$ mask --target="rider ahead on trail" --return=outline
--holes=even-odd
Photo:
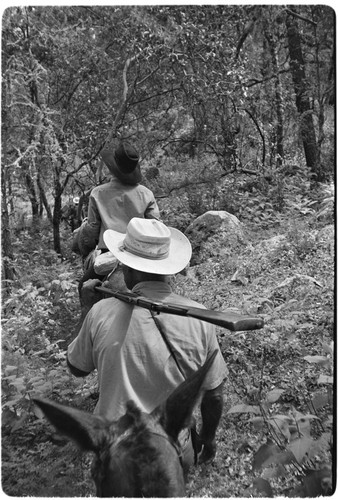
[[[79,246],[81,250],[82,257],[86,257],[95,248],[104,252],[108,251],[103,239],[104,230],[110,229],[124,233],[128,223],[134,217],[152,219],[160,219],[159,209],[152,191],[140,184],[142,178],[140,169],[138,152],[132,145],[126,142],[121,142],[115,150],[108,146],[101,153],[101,157],[112,175],[110,182],[98,186],[92,189],[89,200],[88,213],[88,219],[81,225],[79,236]],[[89,268],[81,282],[87,279],[97,277],[93,271],[93,267],[89,264]]]

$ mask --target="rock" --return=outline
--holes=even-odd
[[[235,249],[245,244],[245,237],[241,223],[236,216],[225,211],[208,211],[195,219],[188,227],[185,232],[192,245],[193,252],[193,256],[191,261],[191,265],[196,265],[206,260],[211,257],[220,256],[224,257],[229,254]]]
[[[285,235],[280,235],[280,234],[272,237],[266,240],[264,240],[258,243],[256,247],[256,251],[258,252],[270,254],[276,250],[287,241]]]

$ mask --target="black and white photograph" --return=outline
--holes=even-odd
[[[336,12],[329,4],[296,3],[284,4],[201,2],[84,2],[3,4],[1,31],[1,332],[2,350],[1,485],[3,495],[14,498],[150,497],[157,498],[307,498],[332,496],[336,489],[336,264]]]

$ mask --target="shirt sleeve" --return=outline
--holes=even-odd
[[[83,240],[85,246],[91,249],[95,248],[99,240],[101,225],[101,219],[100,215],[95,198],[92,196],[90,196],[88,210],[88,218],[84,225],[82,230]]]
[[[92,323],[92,315],[90,310],[83,323],[78,335],[71,343],[68,347],[67,354],[68,359],[71,365],[80,370],[89,373],[93,371],[97,367],[94,365],[93,354]]]
[[[153,193],[144,213],[144,218],[149,219],[155,219],[160,220],[160,212],[156,201],[153,195]]]
[[[225,362],[221,351],[219,346],[215,327],[211,327],[212,332],[210,332],[208,346],[208,353],[207,357],[209,358],[216,349],[218,352],[207,374],[203,384],[203,389],[208,390],[212,390],[219,386],[228,375],[228,369]]]

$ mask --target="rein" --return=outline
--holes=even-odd
[[[165,440],[174,448],[176,452],[179,459],[180,463],[183,469],[183,456],[182,447],[171,440],[167,435],[154,431],[149,431],[151,435],[152,435],[163,438]]]

